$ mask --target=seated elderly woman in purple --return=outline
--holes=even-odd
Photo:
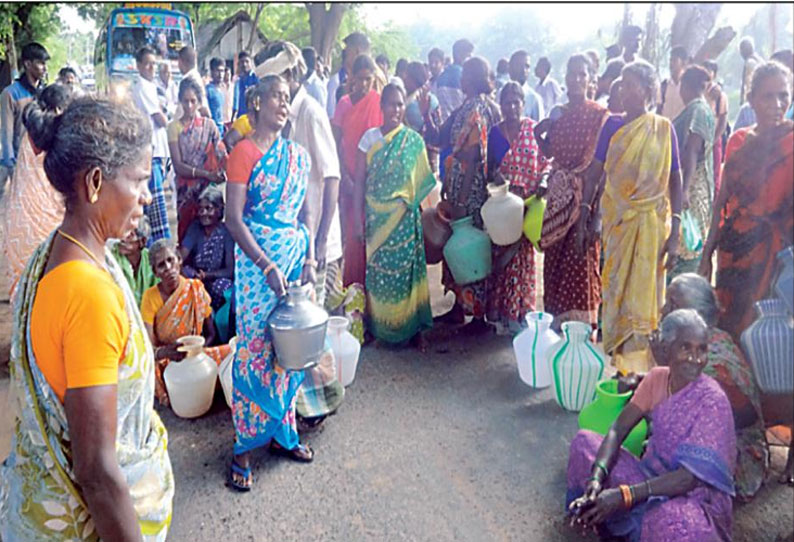
[[[708,327],[696,311],[688,308],[671,312],[662,322],[659,336],[650,343],[658,365],[648,373],[605,437],[582,429],[572,441],[567,476],[568,484],[567,503],[573,524],[587,528],[593,527],[603,536],[638,542],[670,542],[731,541],[733,477],[736,457],[736,442],[731,405],[718,383],[702,373],[707,364],[708,344]],[[653,429],[644,454],[640,460],[619,447],[631,429],[646,415],[651,415]]]

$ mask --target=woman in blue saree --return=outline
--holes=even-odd
[[[227,227],[235,241],[235,286],[237,346],[233,367],[233,418],[236,436],[230,478],[231,487],[243,491],[251,490],[252,478],[249,463],[250,451],[270,444],[270,452],[307,463],[313,459],[313,450],[299,442],[295,416],[296,394],[304,378],[303,372],[287,372],[278,365],[267,325],[269,316],[285,292],[287,281],[315,282],[316,264],[313,254],[314,244],[304,218],[310,216],[309,199],[305,198],[310,160],[305,150],[296,143],[283,139],[280,134],[287,121],[290,101],[289,88],[281,76],[263,77],[253,91],[251,118],[255,126],[254,132],[234,147],[227,166]]]
[[[735,494],[733,474],[736,466],[736,441],[733,416],[729,400],[717,382],[702,372],[708,363],[708,327],[699,314],[691,309],[679,309],[668,314],[661,323],[660,338],[651,340],[651,347],[658,364],[645,377],[605,437],[586,430],[580,431],[572,442],[567,474],[568,484],[567,503],[577,525],[596,528],[603,536],[634,542],[730,542],[732,535],[732,498]],[[631,429],[647,414],[652,418],[653,430],[642,458],[638,459],[620,446]]]

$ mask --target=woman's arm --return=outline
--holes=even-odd
[[[336,177],[327,177],[323,180],[322,195],[322,209],[320,222],[317,228],[317,235],[315,241],[315,255],[318,262],[318,268],[322,269],[326,266],[327,240],[328,236],[333,219],[333,217],[337,210],[340,180]]]
[[[224,250],[223,267],[217,270],[205,272],[205,278],[213,279],[226,278],[232,280],[234,279],[234,243],[224,243]]]
[[[214,322],[214,311],[204,320],[203,327],[203,335],[205,339],[205,345],[210,346],[214,346],[217,336],[217,331]]]
[[[366,183],[367,171],[366,154],[357,148],[355,173],[353,175],[353,193],[354,209],[360,219],[355,221],[355,233],[363,242],[365,234],[364,228]]]
[[[712,273],[712,255],[720,240],[720,225],[722,210],[726,205],[728,198],[728,192],[725,188],[725,183],[718,192],[713,208],[712,218],[707,238],[704,244],[701,260],[698,270],[698,274],[710,281]]]
[[[605,179],[604,172],[604,163],[594,158],[583,174],[583,192],[579,220],[576,226],[575,241],[575,245],[580,255],[584,255],[587,251],[588,241],[593,235],[587,230],[596,223],[591,217],[596,198],[604,190],[602,185]]]
[[[179,177],[194,178],[200,178],[207,179],[213,182],[222,182],[222,171],[211,172],[197,167],[189,166],[182,161],[181,151],[177,142],[169,141],[169,148],[175,172]]]
[[[301,275],[301,284],[309,283],[316,284],[316,277],[317,263],[315,257],[315,246],[314,241],[316,233],[315,214],[314,210],[315,206],[315,197],[311,197],[308,191],[299,214],[299,221],[303,223],[307,228],[309,237],[306,256]]]
[[[681,169],[683,173],[682,184],[682,207],[687,210],[690,205],[689,191],[692,179],[697,166],[698,158],[703,151],[705,143],[701,135],[690,132],[687,137],[684,146],[682,154]],[[705,157],[705,159],[711,159],[711,157]]]
[[[116,453],[117,415],[117,385],[104,385],[81,388],[68,389],[65,396],[64,403],[71,441],[72,461],[75,477],[87,505],[100,539],[124,542],[142,542],[142,535],[128,486],[119,466]]]
[[[227,132],[223,138],[223,142],[226,148],[229,153],[237,143],[243,139],[242,135],[236,129],[232,128]]]
[[[547,158],[551,158],[551,145],[547,138],[549,129],[550,129],[552,122],[550,118],[544,119],[535,126],[533,130],[535,138],[542,153]]]
[[[669,191],[670,205],[672,213],[671,226],[671,230],[668,238],[660,251],[659,260],[665,262],[665,267],[670,272],[676,265],[678,258],[682,201],[682,184],[680,171],[674,171],[670,173],[669,182]]]

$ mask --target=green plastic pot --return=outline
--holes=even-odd
[[[598,383],[596,387],[596,400],[583,408],[579,415],[578,421],[580,429],[587,429],[605,435],[633,394],[634,392],[618,393],[618,381],[614,379],[607,379]],[[647,432],[647,422],[643,418],[632,430],[626,438],[622,445],[635,456],[640,457],[644,449]]]
[[[532,243],[536,250],[540,250],[539,243],[541,236],[543,221],[546,205],[545,199],[533,195],[524,201],[526,208],[523,225],[523,231],[528,240]]]

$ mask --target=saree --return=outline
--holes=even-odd
[[[18,158],[9,184],[0,202],[0,241],[5,262],[9,292],[9,297],[13,299],[17,283],[31,254],[62,221],[65,210],[63,199],[48,180],[43,167],[44,153],[37,153],[28,136],[22,138],[20,145]]]
[[[221,168],[226,156],[226,151],[217,127],[209,117],[196,116],[190,123],[184,125],[179,121],[174,121],[180,129],[177,141],[183,163],[190,167],[212,171],[216,171]],[[178,176],[176,177],[177,199],[178,233],[178,240],[183,239],[190,225],[197,216],[199,196],[208,185],[212,184],[207,179]]]
[[[261,270],[237,245],[235,251],[235,285],[237,344],[233,365],[233,419],[236,435],[234,453],[238,455],[268,444],[273,439],[285,449],[294,449],[299,443],[296,425],[295,408],[297,391],[304,379],[304,372],[289,372],[278,366],[268,323],[269,317],[279,301]],[[252,170],[248,183],[243,219],[252,236],[271,261],[277,265],[288,281],[297,281],[300,277],[309,242],[309,231],[297,220],[306,194],[310,161],[307,152],[296,143],[278,137]]]
[[[50,254],[53,238],[52,234],[33,254],[19,282],[18,296],[14,304],[14,322],[10,361],[11,396],[15,398],[16,420],[10,455],[0,468],[0,536],[5,541],[30,540],[53,542],[67,540],[98,542],[99,537],[72,470],[69,429],[64,407],[38,367],[30,341],[30,317],[39,282],[42,278]],[[164,542],[171,519],[174,480],[167,451],[167,432],[152,406],[154,387],[153,352],[131,290],[110,251],[105,251],[105,263],[111,276],[123,293],[130,326],[130,336],[118,369],[117,398],[118,431],[116,439],[116,457],[130,492],[144,540],[148,542]]]
[[[432,327],[432,316],[422,229],[420,203],[435,186],[435,178],[430,167],[423,139],[418,133],[402,124],[384,136],[383,143],[377,143],[367,152],[367,182],[365,200],[366,224],[366,262],[367,326],[375,338],[390,343],[402,343],[423,330]]]
[[[722,309],[718,325],[737,341],[743,331],[755,318],[753,304],[767,296],[777,268],[776,253],[794,242],[794,186],[791,179],[794,168],[794,123],[786,121],[768,132],[758,135],[748,129],[738,131],[729,139],[721,189],[727,194],[725,206],[718,210],[721,215],[719,241],[717,253],[716,293]]]
[[[235,243],[223,222],[217,226],[207,238],[202,227],[195,221],[189,228],[183,241],[182,247],[193,249],[191,261],[192,265],[183,265],[183,274],[189,278],[196,277],[197,271],[212,272],[224,268],[227,245]],[[204,284],[212,299],[212,308],[218,310],[225,302],[225,293],[233,287],[233,280],[225,277],[214,278],[206,278]]]
[[[703,373],[715,379],[726,394],[734,412],[746,409],[748,404],[756,414],[756,420],[750,425],[742,428],[736,427],[737,452],[734,479],[737,497],[746,500],[754,496],[763,484],[769,465],[769,450],[766,438],[760,395],[752,370],[734,341],[727,332],[712,327],[709,332],[707,363]]]
[[[531,242],[523,234],[515,247],[496,249],[497,254],[502,251],[501,259],[509,258],[501,271],[496,271],[489,281],[487,318],[499,328],[514,333],[521,330],[526,314],[535,310],[536,289],[535,252]],[[534,135],[535,121],[530,118],[521,119],[518,136],[512,147],[498,125],[493,127],[489,135],[489,162],[496,165],[499,172],[509,185],[510,191],[524,200],[537,191],[543,174],[547,166],[547,161],[541,153]]]
[[[664,268],[658,257],[669,233],[669,206],[667,192],[672,156],[672,143],[670,122],[663,117],[647,113],[620,128],[613,136],[608,148],[604,169],[606,176],[605,190],[601,200],[603,225],[604,261],[602,276],[603,307],[602,320],[604,348],[610,355],[630,340],[639,346],[636,350],[626,349],[632,356],[616,355],[617,368],[622,371],[646,372],[648,368],[647,336],[658,327],[659,314],[664,300]]]
[[[685,494],[672,498],[654,497],[628,511],[618,511],[601,526],[610,537],[624,537],[633,542],[692,542],[713,541],[730,542],[732,527],[732,497],[734,493],[733,476],[736,448],[733,419],[729,402],[717,383],[708,376],[700,375],[697,379],[656,406],[651,413],[653,430],[642,458],[638,459],[621,447],[617,461],[604,482],[604,488],[613,488],[623,484],[636,484],[683,467],[697,479],[696,487]],[[568,466],[566,505],[582,495],[593,466],[603,436],[587,430],[580,430],[572,441]]]
[[[140,308],[142,297],[145,291],[159,283],[159,279],[155,276],[150,264],[149,251],[145,246],[141,251],[141,258],[137,270],[134,270],[131,263],[126,256],[122,255],[119,250],[119,241],[109,243],[111,252],[119,266],[131,289],[136,302],[136,306]]]
[[[600,268],[601,242],[598,236],[594,236],[584,255],[580,255],[575,244],[576,225],[579,220],[581,209],[584,173],[593,159],[600,130],[609,112],[594,101],[585,101],[577,106],[566,106],[561,116],[551,124],[548,135],[550,142],[552,169],[546,194],[547,204],[539,245],[544,251],[543,303],[544,311],[554,316],[557,325],[573,320],[589,323],[595,329],[598,325],[598,313],[601,300],[601,273]],[[598,201],[597,197],[590,217],[598,217]]]
[[[356,103],[351,105],[341,117],[338,124],[342,132],[341,153],[345,169],[351,174],[355,171],[358,146],[362,136],[368,129],[381,125],[383,121],[380,105],[380,94],[373,89]],[[343,262],[343,283],[345,287],[353,283],[363,285],[365,281],[366,257],[365,242],[354,235],[354,231],[357,224],[364,221],[364,217],[359,215],[353,196],[340,190],[339,203],[339,210],[342,221],[343,245],[344,258]],[[351,102],[348,94],[342,99]],[[344,105],[340,102],[344,111]]]
[[[493,126],[500,122],[500,114],[497,106],[487,95],[482,94],[466,100],[453,114],[450,137],[452,150],[445,160],[445,177],[443,191],[447,200],[456,201],[461,190],[468,165],[460,157],[461,153],[473,151],[479,152],[479,159],[474,162],[474,171],[468,199],[463,203],[466,213],[473,217],[475,227],[482,229],[483,225],[480,211],[488,196],[486,187],[488,178],[487,157],[488,135]],[[445,262],[443,280],[445,288],[455,292],[456,302],[466,314],[481,318],[485,316],[487,301],[488,279],[464,286],[456,285]]]
[[[679,149],[684,149],[687,137],[691,134],[696,134],[702,137],[704,142],[703,152],[698,156],[695,170],[692,175],[689,188],[690,205],[689,210],[697,223],[699,232],[704,242],[707,237],[712,215],[712,203],[714,194],[713,147],[715,131],[715,121],[711,108],[704,98],[700,97],[688,103],[684,109],[675,119],[673,123],[677,136]],[[677,265],[667,278],[668,282],[676,275],[686,272],[696,272],[701,258],[702,248],[696,251],[687,250],[683,233],[680,237],[679,254],[679,260]]]

